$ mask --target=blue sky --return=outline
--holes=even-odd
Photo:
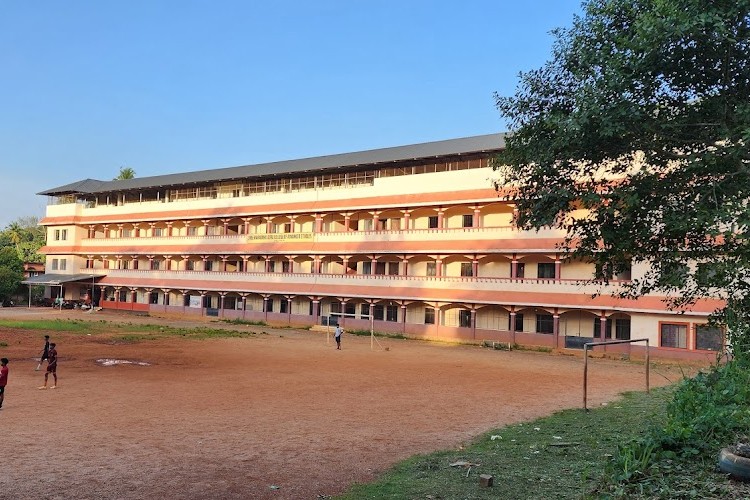
[[[0,12],[0,195],[0,229],[22,216],[43,216],[47,199],[34,193],[86,178],[113,179],[124,165],[134,169],[138,177],[300,158],[432,141],[505,131],[505,124],[494,107],[493,92],[509,96],[516,88],[519,73],[541,66],[551,56],[552,28],[569,26],[580,9],[580,0],[532,0],[521,2],[495,0],[437,1],[418,0],[212,1],[158,1],[42,0],[3,2]]]

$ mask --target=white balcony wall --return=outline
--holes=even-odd
[[[479,267],[479,276],[482,277],[510,278],[510,270],[511,266],[510,262],[496,261],[498,262],[491,262],[481,263]]]
[[[138,220],[140,215],[151,217],[157,213],[160,218],[169,219],[169,211],[180,211],[182,218],[185,210],[210,210],[220,217],[222,208],[242,207],[244,211],[252,211],[252,206],[283,205],[294,203],[309,204],[312,208],[317,201],[341,202],[341,210],[351,210],[351,200],[361,197],[385,197],[410,195],[421,190],[422,186],[429,184],[431,191],[453,193],[457,184],[468,189],[492,188],[490,179],[493,173],[491,168],[476,169],[431,173],[407,176],[376,178],[372,186],[362,185],[343,188],[314,189],[288,192],[279,192],[215,199],[184,200],[171,202],[163,201],[134,202],[121,205],[102,205],[88,208],[81,204],[51,205],[47,207],[47,217],[82,216],[109,217],[116,221],[119,217],[126,221]],[[393,206],[398,209],[402,204],[394,201]]]
[[[592,264],[579,261],[564,261],[561,266],[561,279],[590,279],[594,277],[595,266]]]
[[[232,283],[246,285],[249,279],[260,285],[268,283],[287,285],[292,289],[312,283],[339,286],[350,291],[354,288],[361,287],[366,288],[371,286],[388,287],[394,290],[394,296],[398,295],[397,290],[405,288],[426,290],[425,296],[437,296],[440,290],[449,290],[464,289],[480,293],[477,297],[481,303],[481,291],[496,292],[502,285],[502,290],[510,292],[531,292],[583,294],[593,294],[601,291],[601,286],[594,283],[578,282],[574,281],[557,283],[552,280],[512,280],[508,279],[448,277],[436,278],[411,276],[365,275],[314,274],[296,273],[236,273],[226,272],[127,270],[108,270],[107,277],[116,282],[118,278],[154,279],[167,284],[169,288],[180,288],[180,281],[186,280],[193,282],[197,280],[219,282],[220,286],[215,290],[222,291],[232,288]],[[205,290],[212,290],[206,282]]]
[[[69,203],[65,204],[46,205],[46,217],[71,217],[83,215],[86,206],[80,203]]]

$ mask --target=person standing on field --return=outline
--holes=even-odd
[[[4,399],[4,393],[6,385],[7,385],[9,369],[8,369],[7,365],[9,361],[8,358],[2,358],[0,361],[0,407],[1,409]]]
[[[341,336],[343,332],[343,330],[340,325],[337,325],[335,331],[335,335],[334,335],[337,346],[337,349],[341,350]]]
[[[38,371],[41,367],[42,363],[48,358],[49,349],[50,345],[49,339],[49,335],[44,336],[45,340],[45,344],[43,349],[41,353],[41,357],[39,362],[38,365],[35,370]]]
[[[48,357],[48,363],[43,386],[39,387],[39,389],[47,389],[48,377],[50,373],[52,373],[54,381],[53,385],[49,388],[55,389],[57,385],[57,376],[56,372],[57,364],[57,358],[58,354],[55,348],[56,344],[51,342]]]

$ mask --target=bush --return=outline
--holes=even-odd
[[[714,470],[718,450],[750,431],[750,369],[742,363],[731,362],[724,365],[716,365],[706,372],[682,381],[676,388],[672,399],[667,406],[665,424],[649,428],[643,436],[619,446],[607,467],[606,474],[609,480],[607,487],[610,493],[617,491],[626,496],[630,494],[644,494],[644,489],[657,488],[664,492],[663,476],[665,471],[683,470],[703,463],[703,470]],[[650,494],[659,497],[655,491]]]

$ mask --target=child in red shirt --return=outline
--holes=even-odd
[[[7,365],[9,361],[8,358],[2,358],[0,361],[0,407],[1,409],[4,399],[4,393],[6,385],[7,385],[9,369],[8,369]]]

